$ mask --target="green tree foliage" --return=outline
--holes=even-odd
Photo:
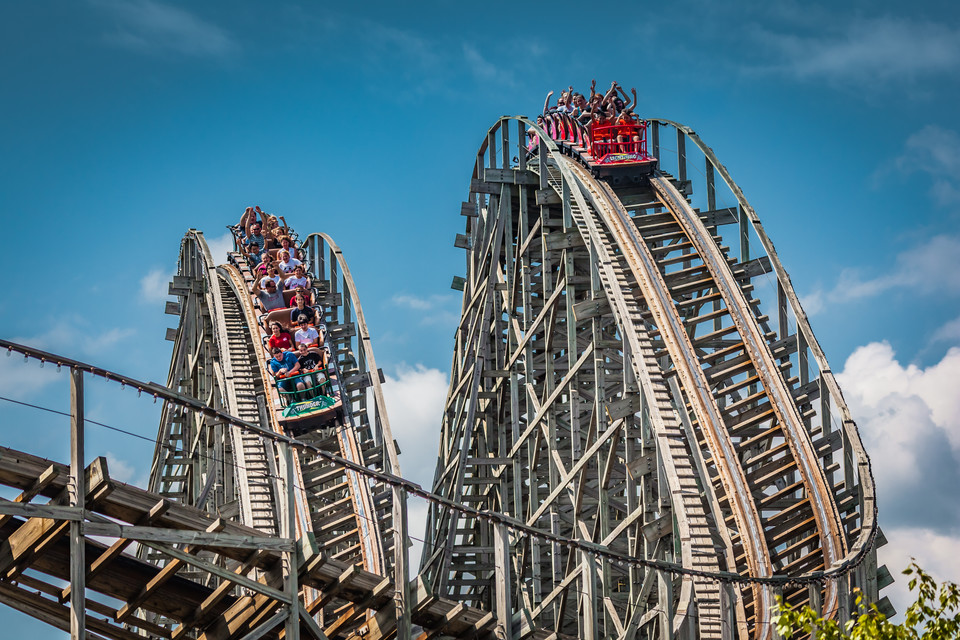
[[[856,601],[857,615],[843,626],[835,620],[825,620],[809,607],[795,610],[779,601],[779,609],[773,621],[781,637],[788,640],[796,636],[810,636],[819,640],[953,640],[960,638],[960,586],[948,581],[938,587],[937,583],[914,562],[903,573],[910,576],[909,589],[916,592],[916,600],[906,611],[904,622],[900,624],[893,623],[872,604],[865,606],[859,594]]]

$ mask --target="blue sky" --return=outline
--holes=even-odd
[[[695,0],[615,10],[617,31],[590,34],[588,4],[559,2],[536,9],[515,3],[368,3],[327,8],[316,3],[164,2],[157,0],[50,1],[0,4],[0,194],[8,239],[6,293],[0,301],[0,334],[150,380],[165,380],[170,348],[163,331],[176,320],[162,313],[166,283],[175,266],[179,240],[186,228],[199,228],[222,250],[224,229],[250,204],[283,215],[301,232],[331,233],[347,254],[371,326],[377,358],[389,377],[388,405],[410,477],[429,483],[460,297],[448,285],[463,269],[463,255],[453,245],[475,153],[487,129],[500,114],[536,114],[547,90],[616,81],[639,89],[641,114],[677,120],[694,128],[730,169],[774,240],[864,433],[880,482],[881,522],[891,543],[883,556],[896,572],[912,554],[941,577],[960,578],[960,504],[955,495],[960,445],[960,126],[956,120],[960,72],[960,12],[952,2],[850,2],[714,3]],[[3,444],[66,461],[66,420],[0,401]],[[98,382],[90,383],[90,417],[149,437],[156,435],[157,410],[134,395]],[[63,410],[69,404],[63,375],[0,359],[0,395]],[[142,483],[153,448],[128,436],[91,427],[89,453],[109,455],[114,476]],[[63,636],[8,609],[0,609],[3,625],[39,638]],[[903,584],[891,594],[903,610]]]

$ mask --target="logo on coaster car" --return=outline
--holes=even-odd
[[[642,159],[641,153],[631,152],[633,153],[611,153],[606,155],[603,159],[603,164],[618,162],[638,161]]]
[[[336,404],[336,399],[326,396],[321,395],[311,400],[305,401],[292,404],[283,410],[282,415],[283,418],[293,418],[304,417],[322,412]]]

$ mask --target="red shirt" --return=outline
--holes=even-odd
[[[275,347],[279,347],[285,350],[289,350],[292,349],[292,341],[289,333],[285,332],[282,332],[278,335],[273,335],[269,338],[268,345],[271,351]]]

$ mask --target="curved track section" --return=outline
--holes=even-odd
[[[278,420],[282,402],[264,366],[263,331],[249,291],[253,277],[239,254],[230,254],[231,264],[215,266],[202,233],[191,230],[182,241],[179,268],[170,290],[180,298],[166,310],[180,315],[180,327],[168,336],[175,344],[167,386],[276,433],[283,433]],[[270,440],[169,404],[163,408],[157,449],[149,489],[169,498],[262,531],[266,535],[281,535],[286,513],[285,461]],[[322,427],[297,435],[298,439],[319,449],[374,470],[400,475],[396,447],[390,429],[367,329],[350,271],[339,249],[328,236],[313,233],[303,245],[316,296],[328,330],[326,343],[332,355],[328,373],[335,395],[343,399],[343,410]],[[334,561],[355,564],[372,573],[386,577],[394,570],[393,492],[383,483],[347,470],[303,448],[294,460],[297,536],[310,552]],[[334,616],[334,599],[316,594],[304,604],[309,613]],[[168,456],[167,451],[187,451],[189,455]]]
[[[790,283],[756,217],[714,155],[697,138],[691,150],[704,150],[702,170],[684,150],[693,132],[678,125],[675,172],[597,181],[578,161],[576,152],[540,134],[539,152],[528,156],[523,144],[529,120],[506,117],[490,130],[480,151],[463,211],[468,229],[456,242],[468,252],[462,309],[433,491],[452,499],[514,516],[534,526],[650,559],[667,560],[705,571],[727,570],[765,579],[838,574],[821,589],[787,589],[783,594],[790,603],[809,602],[843,619],[853,585],[877,600],[875,555],[871,547],[876,528],[872,477],[856,428],[817,345]],[[513,607],[524,621],[583,637],[661,636],[685,632],[720,638],[725,624],[740,637],[770,638],[774,588],[755,584],[732,594],[700,580],[629,568],[533,539],[510,540]],[[489,526],[436,507],[430,512],[422,570],[438,594],[492,608],[498,562],[495,530]],[[668,123],[654,120],[653,154],[670,151],[659,143]],[[735,206],[718,208],[717,173],[732,187],[720,195]],[[703,177],[697,190],[687,175],[692,166]],[[731,256],[724,238],[737,241],[740,256]],[[764,250],[750,254],[752,236]],[[771,330],[769,313],[779,321]]]

